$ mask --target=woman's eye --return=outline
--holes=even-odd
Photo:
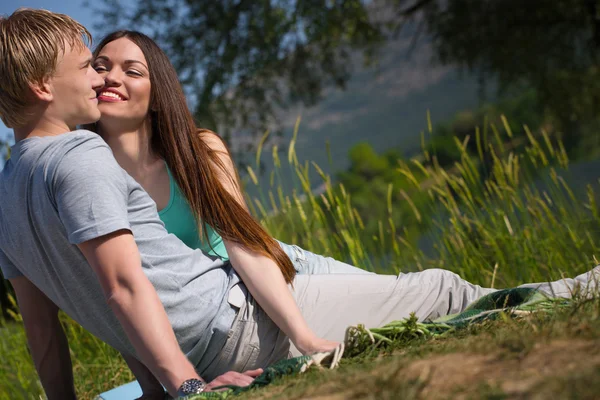
[[[92,68],[94,68],[96,72],[101,72],[106,71],[106,68],[103,66],[101,65],[97,65]]]
[[[138,76],[142,76],[143,75],[139,72],[134,70],[130,70],[126,72],[128,73],[127,74]]]

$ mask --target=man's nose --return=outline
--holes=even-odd
[[[93,69],[92,70],[92,85],[94,90],[98,89],[104,86],[105,83],[103,78]]]
[[[94,90],[99,89],[103,86],[104,86],[104,78],[102,78],[90,64],[90,69],[89,73],[93,76],[91,76],[92,80],[92,87]]]

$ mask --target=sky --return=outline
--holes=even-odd
[[[17,9],[21,7],[38,8],[46,9],[55,12],[67,14],[87,27],[95,38],[96,33],[93,28],[94,20],[94,15],[92,9],[83,5],[84,0],[2,0],[0,3],[0,14],[5,15],[9,15]],[[12,131],[3,124],[0,119],[0,134],[3,138],[9,132],[12,136]]]

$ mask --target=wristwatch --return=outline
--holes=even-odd
[[[184,398],[191,395],[198,394],[202,393],[206,388],[206,384],[202,380],[196,379],[188,379],[182,383],[178,390],[177,394],[179,398]]]

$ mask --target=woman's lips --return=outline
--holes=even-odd
[[[101,101],[110,102],[117,102],[126,101],[126,99],[124,95],[115,90],[107,89],[109,90],[104,90],[100,91],[98,95],[98,99]]]
[[[106,96],[101,95],[97,97],[99,101],[106,102],[121,102],[126,101],[118,98]]]

